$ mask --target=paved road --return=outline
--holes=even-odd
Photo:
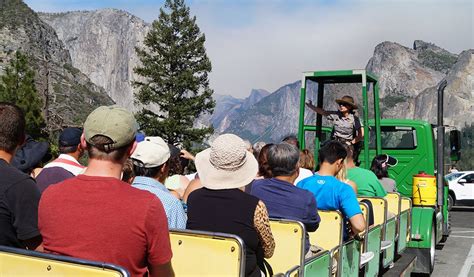
[[[451,213],[452,232],[442,249],[436,251],[434,271],[432,275],[434,277],[452,277],[456,276],[463,277],[474,277],[474,207],[454,207]]]

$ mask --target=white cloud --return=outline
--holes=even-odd
[[[273,91],[286,83],[301,79],[301,71],[312,70],[364,68],[376,45],[383,41],[394,41],[411,48],[414,40],[419,39],[434,43],[452,52],[456,53],[469,48],[473,48],[473,25],[472,2],[429,2],[425,1],[409,2],[346,2],[335,5],[303,5],[300,9],[293,7],[291,12],[287,13],[267,8],[262,4],[257,7],[254,21],[241,27],[217,26],[210,15],[206,15],[205,6],[193,10],[197,15],[202,31],[206,33],[208,54],[213,64],[213,71],[210,77],[215,92],[242,97],[246,96],[252,88],[262,88]]]
[[[411,48],[414,40],[419,39],[434,43],[456,54],[468,48],[474,48],[474,5],[472,1],[446,0],[389,0],[341,1],[267,0],[230,2],[214,0],[196,0],[190,2],[191,12],[196,15],[199,26],[206,35],[206,48],[213,65],[213,71],[210,76],[211,84],[216,93],[244,97],[254,88],[262,88],[272,91],[287,83],[301,79],[301,71],[314,70],[364,68],[376,45],[384,41],[394,41]],[[148,4],[120,1],[115,8],[124,9],[148,21],[158,16],[159,3]],[[65,10],[52,4],[53,0],[33,0],[31,4],[34,9],[48,11]]]

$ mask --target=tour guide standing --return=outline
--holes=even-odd
[[[44,239],[45,251],[57,254],[116,264],[124,267],[134,276],[146,276],[148,272],[152,276],[174,276],[170,261],[172,256],[166,215],[159,199],[151,193],[133,188],[128,184],[120,180],[123,164],[136,148],[135,136],[137,129],[137,124],[132,114],[125,109],[114,106],[102,106],[93,111],[84,122],[84,133],[81,138],[81,145],[89,154],[89,166],[83,174],[48,187],[43,193],[39,207],[39,227]]]
[[[326,116],[327,120],[333,122],[334,126],[332,135],[332,139],[336,140],[344,144],[354,145],[354,153],[353,157],[356,162],[358,161],[358,157],[362,146],[361,144],[364,136],[363,129],[359,118],[354,113],[358,106],[354,102],[353,97],[347,95],[335,100],[338,105],[338,111],[327,111],[319,107],[314,106],[310,100],[305,104],[311,109],[317,113]]]

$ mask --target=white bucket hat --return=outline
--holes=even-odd
[[[195,159],[195,164],[200,180],[204,187],[215,190],[239,188],[247,185],[255,178],[258,170],[258,163],[252,154],[246,150],[246,145],[240,137],[232,134],[223,134],[216,138],[212,144],[211,147],[198,153]]]

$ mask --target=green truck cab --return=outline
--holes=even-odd
[[[433,271],[436,245],[449,235],[448,188],[444,179],[443,160],[451,155],[444,154],[444,140],[445,128],[443,124],[443,94],[446,82],[441,82],[438,91],[438,123],[434,126],[425,121],[405,119],[381,119],[379,104],[378,78],[365,70],[341,70],[337,71],[313,71],[304,73],[300,93],[300,108],[298,136],[301,148],[313,149],[316,158],[321,143],[328,139],[331,129],[322,125],[322,115],[316,115],[316,122],[308,120],[305,110],[305,104],[307,100],[307,82],[315,82],[317,86],[317,100],[313,101],[319,108],[323,108],[325,95],[329,92],[324,88],[329,85],[350,83],[361,85],[360,91],[353,91],[362,95],[362,101],[359,105],[360,116],[364,131],[364,145],[359,156],[361,162],[360,166],[369,170],[372,159],[376,156],[383,153],[396,157],[399,161],[397,166],[390,168],[389,175],[397,182],[397,190],[401,195],[409,198],[413,198],[413,176],[422,172],[436,177],[436,204],[430,206],[414,205],[410,217],[410,232],[407,251],[416,254],[416,265],[413,272],[429,274]],[[450,149],[459,149],[461,145],[452,145]],[[435,135],[443,139],[435,140]],[[308,135],[312,131],[314,135]]]
[[[435,130],[432,125],[425,121],[406,119],[382,119],[380,122],[380,132],[382,152],[389,155],[397,158],[398,164],[394,167],[389,168],[389,177],[396,181],[398,191],[401,195],[412,198],[413,194],[413,176],[421,172],[434,176],[438,173],[436,159],[436,147]],[[411,239],[408,245],[408,252],[416,253],[417,261],[415,272],[426,273],[431,273],[434,265],[435,246],[449,235],[449,218],[447,198],[448,189],[447,184],[443,184],[443,196],[441,205],[431,206],[414,206],[412,210],[411,221]],[[373,122],[369,122],[371,129],[369,137],[370,142],[369,151],[369,157],[374,157],[375,153],[373,139],[375,135]],[[443,157],[448,156],[444,152]]]

